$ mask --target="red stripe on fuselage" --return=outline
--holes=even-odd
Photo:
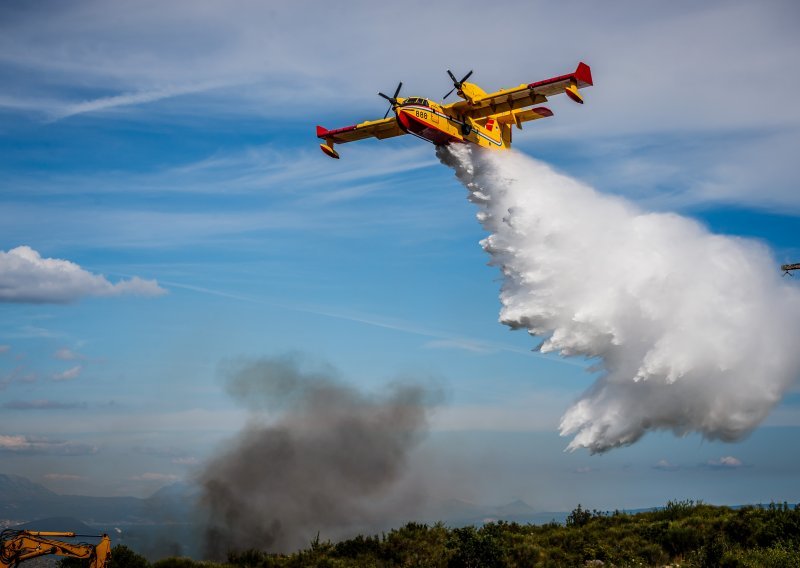
[[[416,114],[418,112],[432,113],[432,110],[422,107],[402,107],[398,109],[398,119],[404,130],[417,136],[425,139],[436,145],[442,145],[454,142],[462,142],[464,141],[442,130]]]

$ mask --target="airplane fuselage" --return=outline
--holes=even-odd
[[[465,143],[469,142],[491,148],[499,149],[508,147],[510,140],[510,129],[504,129],[500,124],[493,120],[477,121],[451,112],[437,104],[427,100],[411,97],[398,104],[395,111],[399,125],[406,132],[437,145],[444,145],[452,143]]]

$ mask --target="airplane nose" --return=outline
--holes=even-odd
[[[398,120],[403,127],[407,129],[411,126],[410,111],[406,110],[402,108],[398,108],[397,111]]]

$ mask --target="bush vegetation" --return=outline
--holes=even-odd
[[[669,502],[664,509],[637,513],[590,511],[579,506],[569,514],[565,524],[525,525],[500,521],[477,527],[449,528],[440,523],[432,525],[412,523],[380,535],[360,536],[339,542],[322,542],[317,538],[305,549],[285,556],[256,550],[230,553],[226,563],[200,562],[185,558],[165,558],[147,566],[145,559],[128,550],[121,554],[114,548],[111,568],[335,568],[346,567],[369,568],[400,567],[436,568],[557,567],[615,566],[620,567],[721,567],[800,568],[800,508],[781,504],[734,509],[689,501]]]

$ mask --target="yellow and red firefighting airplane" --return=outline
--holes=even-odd
[[[454,90],[464,100],[444,105],[419,97],[399,98],[402,81],[392,97],[378,93],[392,104],[383,119],[363,122],[357,125],[331,130],[317,125],[317,137],[325,141],[320,147],[324,153],[333,158],[340,158],[333,145],[374,137],[381,139],[389,138],[409,133],[437,145],[471,142],[480,146],[496,149],[509,148],[512,140],[511,126],[515,125],[521,129],[524,122],[552,116],[552,112],[546,107],[527,108],[545,102],[549,96],[565,93],[576,103],[584,103],[578,89],[593,85],[590,67],[581,62],[573,73],[486,94],[479,86],[465,81],[472,75],[472,70],[459,81],[449,69],[454,88],[444,96],[445,100]],[[388,118],[389,111],[394,111],[396,117]]]

